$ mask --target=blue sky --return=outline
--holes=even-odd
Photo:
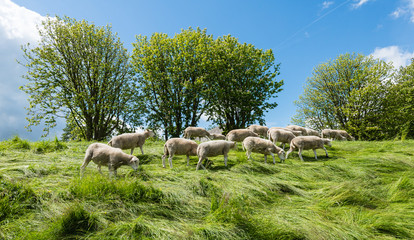
[[[0,99],[0,140],[10,137],[17,134],[25,138],[36,140],[40,138],[42,127],[34,128],[33,132],[28,133],[24,127],[28,123],[25,119],[27,100],[27,96],[17,88],[26,82],[20,77],[27,71],[16,63],[16,59],[22,59],[21,45],[29,42],[35,44],[38,39],[36,25],[46,16],[65,15],[79,20],[84,19],[97,25],[112,25],[112,30],[118,33],[125,46],[131,51],[135,36],[140,34],[149,36],[155,32],[163,32],[171,36],[189,27],[207,29],[207,33],[217,37],[229,34],[238,38],[240,42],[250,43],[259,48],[273,50],[277,63],[281,64],[279,79],[284,79],[283,91],[274,100],[280,105],[266,114],[266,126],[284,126],[289,124],[291,117],[297,112],[294,103],[302,92],[306,79],[312,75],[313,68],[344,53],[360,53],[393,62],[396,67],[405,66],[414,55],[414,0],[334,0],[330,1],[306,0],[216,1],[169,1],[165,0],[135,1],[73,0],[69,1],[43,0],[0,0]],[[60,121],[52,136],[59,134],[64,126],[64,121]],[[200,126],[209,127],[210,123],[200,122]]]

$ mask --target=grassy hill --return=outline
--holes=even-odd
[[[331,158],[325,158],[323,150],[318,150],[319,160],[314,160],[312,151],[304,151],[305,162],[300,161],[296,152],[290,155],[284,164],[264,164],[263,155],[252,154],[256,161],[249,163],[239,144],[239,151],[230,151],[228,167],[224,167],[223,156],[215,157],[208,171],[195,171],[196,157],[190,157],[190,167],[186,166],[185,156],[176,156],[173,160],[173,169],[162,168],[161,159],[164,142],[148,140],[144,146],[145,155],[141,155],[139,149],[135,151],[141,163],[137,173],[127,166],[120,167],[116,180],[109,177],[107,168],[103,168],[104,176],[99,174],[93,161],[86,169],[84,179],[79,179],[79,171],[88,142],[75,142],[65,143],[54,141],[28,142],[16,137],[7,141],[0,142],[0,239],[414,239],[414,141],[354,142],[335,142],[328,150]]]

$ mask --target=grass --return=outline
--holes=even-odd
[[[164,142],[152,140],[145,142],[143,156],[138,149],[135,154],[141,161],[137,173],[127,166],[119,168],[117,178],[110,178],[107,168],[102,168],[104,175],[99,174],[94,163],[90,163],[85,172],[85,177],[81,180],[79,174],[85,151],[90,142],[73,142],[63,143],[57,140],[31,142],[15,137],[0,143],[0,239],[414,239],[414,144],[414,140],[371,142],[335,142],[328,150],[330,158],[325,158],[323,150],[317,150],[319,158],[315,161],[312,151],[305,151],[303,155],[305,162],[301,162],[295,151],[284,163],[264,164],[263,155],[253,153],[254,162],[248,161],[240,146],[238,150],[232,150],[229,155],[228,167],[224,167],[223,156],[211,158],[212,162],[207,171],[195,171],[196,157],[190,157],[190,167],[186,166],[186,156],[174,156],[172,169],[162,167],[161,159]]]

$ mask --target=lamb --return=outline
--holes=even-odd
[[[302,136],[306,136],[307,134],[307,132],[305,128],[300,126],[294,125],[290,125],[285,128],[290,129],[296,131],[300,131],[302,134]]]
[[[265,162],[266,164],[267,162],[267,155],[271,155],[273,159],[273,164],[275,164],[275,159],[274,154],[277,154],[281,162],[284,162],[285,156],[284,157],[285,153],[284,150],[276,146],[275,144],[268,140],[256,137],[246,137],[242,143],[243,149],[247,150],[246,151],[246,156],[250,159],[254,160],[251,156],[252,151],[253,152],[260,153],[264,154]]]
[[[187,155],[187,166],[189,166],[189,156],[196,156],[197,154],[197,149],[198,145],[195,141],[179,138],[170,138],[164,145],[164,154],[162,157],[162,163],[164,168],[166,167],[165,164],[165,159],[167,155],[169,155],[169,159],[168,157],[170,168],[172,168],[172,159],[174,155]]]
[[[242,142],[245,138],[250,136],[255,137],[259,137],[259,135],[250,130],[246,129],[233,129],[235,130],[231,130],[226,136],[226,140],[236,142]]]
[[[197,149],[197,154],[199,158],[198,165],[197,163],[196,171],[197,169],[198,171],[200,164],[205,171],[206,169],[202,163],[204,159],[208,160],[208,157],[212,157],[220,155],[224,155],[224,163],[227,167],[227,163],[228,153],[230,149],[236,149],[236,143],[231,141],[222,140],[218,140],[214,141],[211,141],[200,143]]]
[[[345,139],[350,140],[354,141],[356,139],[350,135],[344,130],[337,130],[337,131],[341,136],[347,138]]]
[[[80,169],[80,174],[83,178],[84,170],[91,160],[97,165],[98,170],[102,175],[101,166],[107,164],[110,175],[117,176],[117,169],[122,165],[128,165],[132,167],[136,171],[139,165],[139,159],[135,156],[124,153],[121,149],[112,147],[105,144],[99,143],[94,143],[89,145],[86,151],[84,162]]]
[[[290,143],[292,139],[296,137],[293,133],[284,129],[270,129],[268,132],[268,139],[274,143],[272,144],[276,144],[277,142],[281,142],[283,145],[283,151],[286,143]]]
[[[221,134],[217,134],[211,133],[213,134],[209,134],[211,135],[211,139],[214,140],[225,140],[225,136]]]
[[[144,154],[143,150],[143,146],[145,142],[145,141],[148,137],[152,137],[155,135],[153,131],[149,130],[146,130],[142,133],[126,133],[113,137],[108,143],[108,145],[116,148],[127,149],[131,149],[131,155],[133,154],[134,148],[138,147],[141,149],[141,153]]]
[[[250,125],[250,126],[246,128],[246,129],[250,130],[255,133],[259,135],[260,136],[265,137],[267,136],[267,132],[269,129],[269,128],[265,126],[255,125]]]
[[[345,131],[344,130],[340,130],[324,129],[321,134],[322,136],[322,137],[339,140],[355,140],[355,138],[350,135]]]
[[[305,135],[310,136],[316,136],[320,137],[320,135],[318,131],[308,128],[304,128],[306,129],[306,133],[308,133]]]
[[[196,137],[202,138],[200,137],[205,137],[210,140],[211,140],[211,136],[209,132],[203,128],[199,127],[187,127],[184,131],[183,137],[189,139]]]
[[[286,154],[286,158],[287,160],[289,154],[296,148],[298,148],[299,152],[299,156],[302,161],[304,161],[301,154],[303,150],[306,150],[313,149],[315,157],[316,160],[317,158],[316,149],[324,149],[326,154],[326,157],[329,157],[326,148],[323,146],[326,145],[331,146],[331,141],[330,139],[322,138],[315,136],[299,136],[301,137],[296,137],[292,140],[290,144],[290,148]]]

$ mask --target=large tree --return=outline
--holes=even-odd
[[[219,38],[215,40],[213,48],[212,65],[210,73],[207,78],[207,83],[209,86],[208,98],[210,101],[207,113],[209,119],[220,126],[225,132],[239,128],[244,128],[248,125],[257,122],[264,125],[264,113],[271,109],[275,108],[278,104],[273,100],[282,89],[283,81],[274,80],[279,73],[279,64],[275,64],[275,58],[271,49],[267,50],[258,49],[251,44],[239,43],[237,38],[228,35]]]
[[[29,127],[44,121],[46,135],[50,128],[55,126],[57,117],[67,117],[72,125],[76,126],[82,137],[87,140],[102,140],[123,123],[127,123],[131,126],[137,123],[137,119],[133,117],[134,109],[131,100],[134,90],[132,86],[134,76],[129,63],[129,54],[116,34],[112,33],[110,26],[100,27],[83,20],[79,21],[66,17],[62,18],[58,17],[45,19],[39,29],[40,43],[32,49],[29,44],[22,47],[26,61],[21,63],[29,69],[25,77],[30,82],[20,88],[30,95],[29,101],[28,114]]]
[[[211,58],[209,54],[211,50],[212,36],[206,34],[206,30],[194,29],[189,28],[171,38],[167,34],[155,33],[149,38],[145,36],[138,36],[133,48],[132,62],[136,71],[140,75],[136,85],[140,90],[140,94],[137,99],[143,103],[146,107],[144,112],[147,123],[152,127],[157,128],[163,128],[165,140],[171,136],[178,137],[186,126],[196,126],[201,116],[205,111],[206,102],[203,97],[206,90],[206,86],[204,82]]]
[[[304,88],[304,92],[295,103],[298,108],[298,114],[294,117],[293,122],[299,124],[318,129],[329,128],[339,128],[347,130],[356,137],[360,139],[375,139],[384,137],[384,131],[382,119],[386,113],[386,100],[391,84],[393,70],[392,65],[376,59],[360,54],[344,54],[339,56],[334,60],[318,65],[314,70],[312,77],[308,78]]]

